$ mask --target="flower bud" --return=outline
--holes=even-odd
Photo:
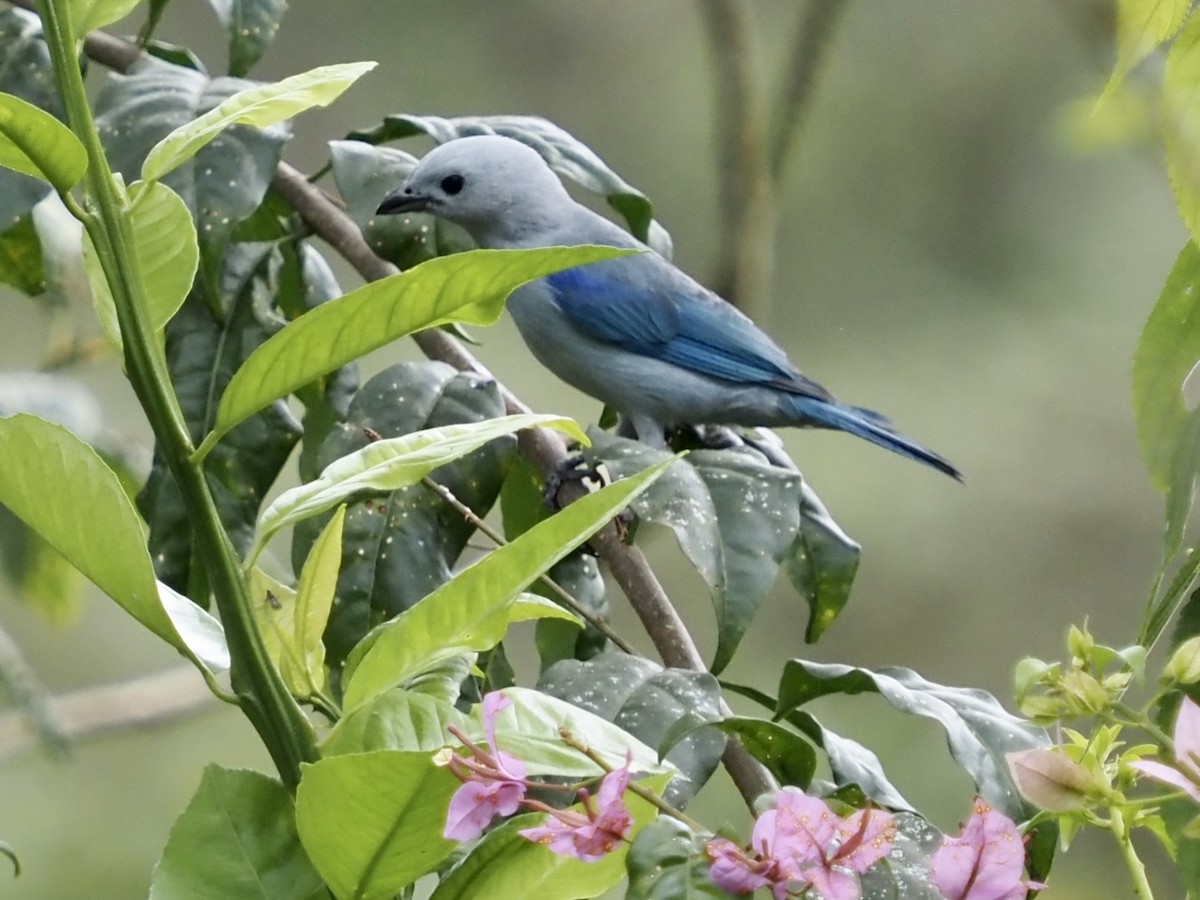
[[[1195,636],[1185,641],[1177,648],[1164,668],[1164,677],[1179,684],[1191,684],[1200,681],[1200,636]]]

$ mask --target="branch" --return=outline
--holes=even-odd
[[[808,8],[798,23],[781,91],[772,117],[769,150],[771,175],[776,185],[782,182],[788,160],[811,107],[817,74],[826,56],[832,34],[848,5],[847,0],[809,0]]]
[[[624,543],[612,522],[591,540],[640,618],[665,665],[697,671],[708,671],[686,628],[640,550]],[[291,166],[281,162],[272,183],[274,188],[302,218],[311,230],[351,265],[366,281],[378,280],[399,272],[399,268],[375,255],[352,220],[338,205]],[[442,330],[432,329],[412,335],[424,355],[481,377],[496,380],[509,413],[530,412],[530,407],[503,385],[460,342]],[[751,756],[736,739],[730,738],[724,758],[725,766],[748,805],[757,797],[778,787],[769,772]],[[518,447],[545,478],[568,456],[566,446],[557,433],[535,428],[518,434]],[[123,72],[141,58],[141,51],[133,44],[96,31],[85,41],[85,52],[94,61]],[[9,0],[23,7],[26,0]]]
[[[58,736],[67,741],[131,728],[157,725],[215,706],[213,696],[204,681],[192,667],[181,667],[170,671],[115,684],[89,688],[48,700],[48,713],[53,719]],[[0,714],[0,760],[37,747],[44,742],[28,716],[18,709]]]
[[[756,64],[759,55],[754,36],[751,4],[746,0],[700,0],[699,7],[711,50],[715,77],[715,132],[718,154],[719,220],[722,224],[719,270],[715,278],[717,291],[763,325],[769,316],[774,257],[776,217],[763,111],[764,103],[763,80]]]

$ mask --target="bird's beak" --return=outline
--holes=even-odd
[[[376,214],[385,215],[424,211],[428,209],[430,204],[430,198],[421,194],[415,193],[411,187],[403,186],[385,197],[377,208]]]

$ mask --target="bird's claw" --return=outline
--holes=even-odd
[[[583,483],[589,490],[593,488],[586,482],[594,482],[598,488],[606,485],[610,481],[600,469],[587,463],[582,454],[573,454],[562,459],[554,468],[546,480],[542,496],[544,505],[552,511],[558,511],[562,506],[559,502],[559,494],[565,485],[578,482]]]

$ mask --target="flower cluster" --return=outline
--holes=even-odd
[[[889,854],[896,830],[892,815],[876,809],[861,809],[845,819],[838,817],[823,800],[786,787],[775,795],[775,806],[758,816],[748,850],[722,838],[709,842],[706,852],[712,861],[710,876],[719,887],[733,894],[746,894],[768,886],[777,900],[805,891],[824,900],[856,900],[859,895],[858,876]]]
[[[496,747],[496,717],[513,702],[501,692],[491,692],[483,698],[483,718],[486,747],[478,746],[452,725],[450,732],[462,742],[469,755],[450,753],[443,757],[444,762],[462,784],[451,799],[443,835],[449,840],[466,841],[477,839],[496,816],[510,816],[522,807],[547,813],[552,817],[548,824],[518,832],[525,838],[545,845],[554,852],[589,862],[599,860],[626,839],[632,826],[632,819],[624,798],[629,784],[631,759],[627,756],[625,766],[606,773],[594,799],[586,788],[578,788],[584,811],[559,810],[525,796],[529,788],[557,787],[528,780],[526,764]]]

